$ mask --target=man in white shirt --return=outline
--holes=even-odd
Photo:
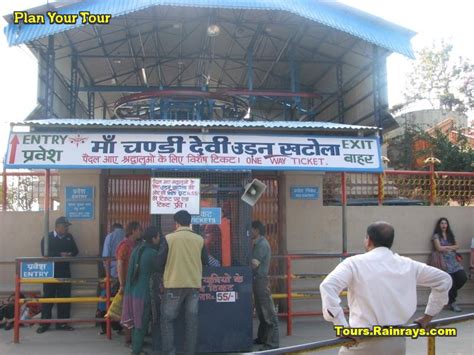
[[[394,228],[387,222],[375,222],[368,227],[365,242],[366,253],[348,258],[338,265],[325,279],[320,286],[324,319],[336,325],[353,328],[360,327],[371,328],[375,325],[384,326],[396,326],[405,325],[416,311],[417,301],[416,286],[431,287],[428,303],[423,316],[416,320],[422,327],[426,326],[433,317],[441,311],[448,301],[448,293],[452,282],[449,274],[430,266],[399,255],[390,250],[394,239]],[[405,338],[382,338],[371,341],[362,342],[351,348],[343,347],[339,350],[339,354],[377,354],[394,355],[405,354]],[[348,324],[341,306],[339,295],[344,288],[348,288],[348,301],[350,312]]]

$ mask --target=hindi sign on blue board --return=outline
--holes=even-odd
[[[317,186],[294,186],[289,189],[291,190],[290,191],[291,199],[302,200],[317,200],[319,197],[319,187]]]
[[[66,186],[66,217],[70,220],[94,220],[94,188],[91,186],[80,186],[82,187]]]
[[[217,224],[217,225],[221,224],[222,213],[221,212],[221,208],[201,208],[200,214],[192,216],[191,224],[201,225],[208,224]]]
[[[36,262],[21,261],[21,278],[27,279],[48,278],[54,278],[54,261],[42,262],[34,261]]]

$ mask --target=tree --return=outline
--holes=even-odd
[[[462,113],[474,109],[473,91],[474,87],[474,65],[467,59],[460,57],[454,58],[452,53],[453,45],[442,40],[438,43],[434,43],[430,46],[422,49],[417,53],[417,58],[409,74],[404,94],[405,102],[396,106],[391,110],[399,110],[410,104],[422,102],[429,102],[433,109],[440,109]]]
[[[439,129],[435,129],[433,133],[429,134],[417,125],[407,123],[404,127],[404,133],[387,141],[388,147],[388,156],[391,166],[397,169],[410,170],[421,168],[416,161],[431,156],[435,157],[442,162],[436,166],[436,170],[441,171],[457,171],[474,172],[474,152],[462,130],[457,129],[457,140],[455,143],[451,142],[447,134]]]

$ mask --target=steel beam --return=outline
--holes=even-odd
[[[88,103],[88,118],[90,119],[94,119],[95,117],[95,93],[93,92],[89,92],[87,93]]]
[[[55,61],[54,36],[50,35],[48,38],[48,47],[46,57],[46,79],[44,104],[45,108],[45,114],[46,118],[54,117],[53,109],[54,91],[54,81]]]
[[[71,67],[69,93],[70,100],[69,107],[69,111],[70,117],[76,117],[76,105],[78,93],[78,85],[79,87],[78,78],[78,69],[77,56],[78,55],[74,54],[71,57]]]
[[[344,100],[343,79],[343,71],[342,64],[338,63],[336,67],[336,73],[337,95],[337,102],[338,122],[340,123],[344,123],[345,119],[344,118]]]
[[[382,128],[381,96],[380,93],[380,58],[379,51],[377,46],[373,45],[373,58],[372,65],[373,63],[372,77],[373,91],[372,89],[373,94],[373,98],[374,116],[375,123],[381,130]],[[380,138],[380,143],[383,144],[383,136],[381,133]]]

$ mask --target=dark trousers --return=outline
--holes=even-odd
[[[43,284],[43,298],[56,298],[71,297],[71,284],[65,283],[60,283],[56,284]],[[70,318],[70,311],[71,303],[57,303],[57,313],[58,319],[65,319]],[[42,305],[41,318],[44,319],[52,319],[52,311],[53,303],[46,303]],[[49,324],[45,324],[45,326],[49,326]]]
[[[450,275],[452,279],[452,286],[450,290],[449,291],[449,304],[450,304],[456,301],[458,290],[463,287],[467,280],[467,276],[464,270],[460,270],[454,273],[450,273]]]
[[[260,343],[269,345],[273,347],[279,347],[279,336],[278,319],[276,313],[269,286],[268,277],[255,277],[253,281],[253,289],[256,312],[259,320],[258,334],[257,338]]]
[[[161,319],[160,319],[162,339],[162,349],[164,354],[174,355],[176,352],[174,345],[174,320],[178,317],[180,309],[184,306],[185,318],[185,326],[184,349],[184,354],[194,354],[196,350],[198,330],[199,289],[191,288],[172,288],[170,289],[165,289],[162,299],[161,308]]]

